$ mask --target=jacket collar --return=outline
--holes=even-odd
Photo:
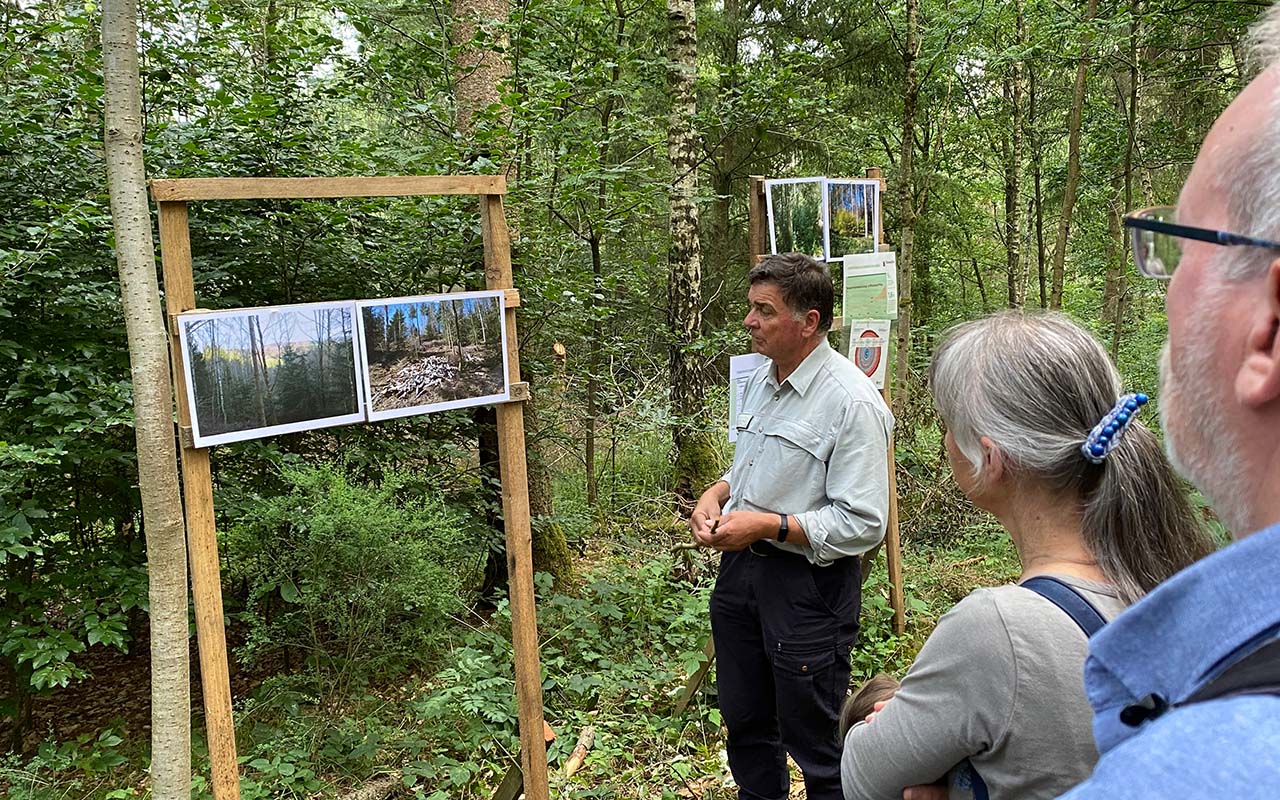
[[[1101,752],[1105,752],[1139,731],[1119,721],[1119,711],[1154,692],[1170,704],[1183,701],[1244,647],[1264,639],[1280,625],[1280,585],[1274,572],[1280,559],[1280,523],[1249,536],[1205,558],[1166,581],[1107,625],[1091,641],[1085,668],[1086,693],[1095,713],[1093,734]]]

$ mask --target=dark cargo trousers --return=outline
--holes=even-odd
[[[850,681],[850,651],[857,634],[860,603],[859,560],[855,557],[842,558],[829,567],[814,567],[805,558],[761,541],[744,551],[724,553],[709,606],[716,655],[717,689],[722,716],[728,731],[727,751],[730,768],[739,789],[739,800],[786,800],[790,790],[785,757],[788,752],[804,774],[808,800],[842,800],[838,714]]]

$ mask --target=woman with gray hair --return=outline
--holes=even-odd
[[[843,793],[850,800],[889,800],[942,794],[941,787],[913,787],[945,781],[950,797],[1053,798],[1088,777],[1097,758],[1082,678],[1088,635],[1164,579],[1213,550],[1152,432],[1136,419],[1146,395],[1122,395],[1120,378],[1097,340],[1063,315],[1007,312],[957,326],[936,350],[929,374],[952,471],[962,491],[976,505],[992,513],[1010,535],[1023,569],[1018,584],[975,590],[940,619],[892,700],[847,733],[842,762]]]

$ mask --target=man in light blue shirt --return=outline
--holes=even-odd
[[[825,339],[832,322],[833,288],[826,266],[802,254],[768,256],[750,272],[748,327],[755,350],[771,359],[750,377],[736,424],[738,437],[732,469],[702,494],[689,522],[699,543],[724,552],[710,606],[721,712],[728,731],[727,753],[741,800],[785,800],[790,794],[785,755],[790,754],[804,774],[808,800],[841,800],[837,716],[850,676],[849,653],[857,632],[860,586],[857,557],[883,539],[888,515],[888,446],[892,417],[877,390],[860,369],[831,349]]]
[[[1101,757],[1090,779],[1065,796],[1074,800],[1152,798],[1280,798],[1280,686],[1244,681],[1259,691],[1220,690],[1248,664],[1280,664],[1280,60],[1280,6],[1268,11],[1254,35],[1262,61],[1271,61],[1213,125],[1175,208],[1152,208],[1129,215],[1137,268],[1146,276],[1171,280],[1167,297],[1169,336],[1161,362],[1161,410],[1171,461],[1207,497],[1218,516],[1239,541],[1172,577],[1093,637],[1085,670],[1086,692],[1095,712],[1094,731]]]

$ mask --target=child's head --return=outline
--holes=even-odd
[[[839,722],[839,733],[842,741],[850,728],[873,712],[875,703],[891,699],[899,686],[898,681],[883,673],[879,673],[867,681],[851,696],[847,698],[841,710]]]

